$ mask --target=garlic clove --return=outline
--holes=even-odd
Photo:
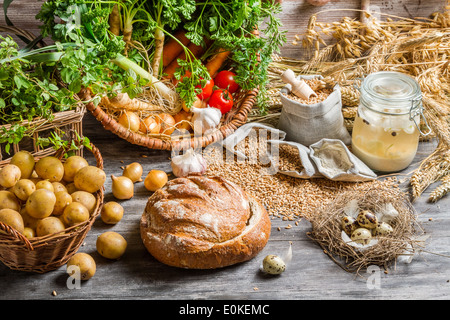
[[[200,133],[204,133],[217,127],[220,123],[222,115],[221,111],[219,109],[211,107],[203,108],[196,108],[191,108],[193,113],[192,120],[194,131],[196,134]]]
[[[191,175],[203,175],[206,171],[207,167],[207,163],[201,154],[197,153],[191,148],[183,154],[177,156],[173,156],[171,161],[171,165],[173,174],[177,177],[185,177]]]

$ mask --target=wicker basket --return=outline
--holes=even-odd
[[[20,233],[4,223],[0,222],[0,260],[9,268],[15,270],[40,273],[44,273],[58,268],[63,265],[77,252],[79,248],[100,212],[103,205],[104,193],[103,187],[95,194],[96,200],[96,207],[90,216],[89,220],[67,228],[62,232],[34,238],[28,239]],[[103,170],[103,160],[99,150],[95,146],[91,144],[91,151],[95,158],[97,167]],[[60,150],[56,155],[58,158],[62,159],[64,151]],[[36,162],[43,157],[35,157]]]
[[[111,116],[103,110],[100,106],[96,106],[91,102],[85,106],[103,126],[105,129],[110,131],[125,140],[133,144],[146,147],[151,149],[166,150],[185,150],[189,148],[203,148],[215,142],[222,140],[234,132],[238,128],[247,122],[248,115],[252,109],[258,93],[257,88],[245,93],[244,93],[239,106],[235,108],[223,117],[221,126],[210,133],[198,137],[195,136],[190,139],[162,139],[133,132],[121,125]],[[82,97],[86,100],[92,100],[87,90]]]
[[[20,150],[25,150],[30,152],[35,156],[39,157],[54,154],[55,150],[51,147],[43,148],[36,146],[36,142],[39,137],[43,138],[48,137],[50,133],[56,130],[65,132],[63,140],[71,140],[76,138],[76,133],[82,137],[82,120],[87,108],[83,103],[79,102],[76,107],[71,110],[53,113],[53,118],[51,121],[46,119],[36,118],[31,121],[24,121],[20,124],[30,128],[27,132],[33,138],[25,138],[17,144],[13,144],[9,154],[5,152],[4,145],[0,145],[0,165],[6,164],[14,154]],[[0,26],[0,32],[17,35],[24,37],[32,42],[36,37],[33,33],[14,27],[4,26]],[[4,125],[0,125],[0,128],[10,129],[11,123]],[[45,46],[44,41],[40,41],[36,44],[39,48]],[[80,148],[75,154],[82,156],[83,148]]]

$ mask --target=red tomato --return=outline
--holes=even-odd
[[[229,91],[222,89],[216,89],[212,94],[209,100],[208,104],[212,107],[218,108],[222,113],[223,114],[224,114],[230,111],[233,105],[233,99],[231,94]]]
[[[211,95],[213,91],[214,85],[214,80],[212,79],[209,80],[208,79],[204,87],[202,88],[201,84],[197,85],[196,88],[198,88],[202,89],[202,92],[196,96],[201,100],[205,100],[208,99]]]
[[[233,78],[237,75],[236,74],[230,71],[224,70],[218,73],[214,79],[215,85],[219,87],[220,88],[225,89],[232,93],[236,92],[239,88],[239,86]]]

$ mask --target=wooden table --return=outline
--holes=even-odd
[[[113,226],[106,226],[98,218],[80,250],[92,254],[97,263],[97,273],[91,280],[82,282],[80,288],[69,289],[65,266],[45,274],[38,274],[13,271],[0,264],[0,299],[18,299],[22,300],[39,299],[49,300],[70,299],[108,299],[193,300],[197,299],[256,300],[353,299],[450,299],[450,259],[450,237],[448,231],[450,227],[450,197],[446,197],[436,204],[427,203],[427,192],[414,204],[419,216],[419,221],[430,238],[427,243],[426,250],[433,253],[421,253],[409,264],[397,264],[386,272],[379,270],[374,273],[363,273],[359,275],[345,272],[325,255],[320,247],[311,241],[306,234],[312,227],[305,218],[295,227],[286,230],[286,222],[279,219],[272,220],[272,234],[266,247],[257,257],[248,262],[217,270],[185,270],[166,266],[156,261],[144,248],[139,233],[139,221],[150,193],[140,183],[136,185],[135,196],[130,200],[121,202],[126,212],[122,221]],[[110,174],[120,175],[122,171],[121,166],[138,160],[147,172],[151,169],[160,169],[170,173],[169,152],[151,150],[133,145],[104,130],[91,114],[86,114],[83,125],[85,134],[101,150],[107,175],[105,201],[112,201]],[[108,230],[117,231],[125,237],[129,248],[120,260],[110,261],[103,258],[96,252],[95,243],[97,236]],[[285,14],[283,18],[290,35],[300,32],[309,16],[315,9],[300,1],[284,1]],[[278,277],[268,276],[258,271],[260,264],[266,254],[283,252],[292,241],[293,258],[285,273]],[[443,1],[430,1],[420,6],[420,1],[404,1],[401,8],[395,7],[398,14],[425,15],[443,6]],[[412,168],[434,149],[435,142],[422,143]],[[33,3],[32,8],[22,14],[9,15],[13,21],[23,21],[25,27],[30,27],[31,12],[38,7]],[[359,1],[329,3],[335,7],[358,7]],[[283,52],[293,57],[298,56],[298,48],[287,44]],[[378,1],[380,6],[394,6],[395,1]],[[14,5],[18,11],[25,1],[17,1]],[[87,153],[88,160],[92,162],[92,157]]]

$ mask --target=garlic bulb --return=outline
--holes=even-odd
[[[211,130],[215,128],[219,125],[222,115],[221,111],[217,108],[212,107],[202,108],[197,108],[193,107],[192,110],[193,114],[192,118],[192,122],[194,127],[194,131],[196,134],[201,133],[205,133],[209,130]]]
[[[189,175],[201,175],[205,173],[207,166],[206,161],[201,154],[195,153],[192,148],[187,150],[184,154],[172,157],[171,163],[173,174],[177,177],[185,177]]]

